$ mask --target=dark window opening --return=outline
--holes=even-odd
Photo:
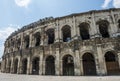
[[[22,62],[22,72],[23,74],[27,74],[27,59],[24,59]]]
[[[49,28],[46,32],[46,33],[48,37],[48,44],[53,44],[55,39],[54,29],[52,27],[50,30]]]
[[[67,55],[63,57],[63,75],[68,76],[73,76],[74,74],[74,64],[73,57],[71,55]]]
[[[118,26],[120,30],[120,20],[118,20]]]
[[[109,53],[108,51],[105,55],[106,67],[108,76],[109,75],[120,75],[120,71],[119,67],[118,58],[114,53],[109,51]]]
[[[71,40],[71,27],[67,25],[63,27],[62,30],[63,42],[67,42]]]
[[[82,40],[85,40],[90,39],[89,30],[89,24],[85,23],[83,23],[79,25],[80,29],[80,33]]]
[[[25,47],[28,48],[29,48],[29,43],[30,41],[29,36],[26,36],[25,39],[25,43],[26,43]]]
[[[107,21],[101,21],[97,24],[99,24],[99,29],[100,33],[102,36],[102,37],[106,38],[110,37],[109,34],[108,28],[109,24]]]
[[[35,46],[39,46],[41,41],[41,37],[39,32],[38,31],[35,35],[35,39],[36,41]]]
[[[55,60],[53,56],[48,56],[50,57],[47,57],[46,61],[45,74],[48,75],[55,75]]]
[[[38,75],[39,73],[39,58],[37,57],[33,59],[32,64],[32,74]]]
[[[96,75],[97,73],[96,74],[96,69],[95,60],[92,54],[88,53],[85,53],[82,58],[83,60],[83,67],[84,75]],[[88,66],[89,66],[89,67],[88,68]]]
[[[17,48],[19,51],[21,44],[21,39],[18,39],[17,42]]]
[[[18,59],[16,59],[14,63],[14,73],[17,73],[18,71]]]

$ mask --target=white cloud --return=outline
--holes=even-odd
[[[11,24],[7,27],[1,27],[0,30],[0,58],[3,54],[4,48],[4,42],[9,35],[13,32],[19,28],[19,26],[17,25],[13,25]]]
[[[15,0],[15,2],[18,6],[22,7],[26,7],[27,8],[31,1],[32,0]]]
[[[16,27],[12,27],[12,25],[9,26],[9,27],[2,29],[0,29],[0,40],[6,39],[10,34],[18,28],[19,28],[19,25],[16,29]]]
[[[107,8],[109,5],[111,1],[113,2],[112,5],[113,3],[113,7],[118,8],[120,8],[120,0],[109,0],[104,0],[104,2],[102,6],[102,8]]]
[[[105,0],[102,6],[102,8],[104,8],[108,7],[109,3],[113,0]]]
[[[120,8],[120,0],[113,0],[113,6],[116,8]]]

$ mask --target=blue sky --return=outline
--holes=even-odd
[[[25,25],[29,24],[38,20],[42,18],[51,16],[56,17],[67,15],[74,13],[87,12],[85,11],[96,10],[112,8],[119,8],[120,6],[120,0],[1,0],[0,3],[0,11],[1,9],[0,16],[0,57],[2,56],[3,52],[3,48],[4,48],[3,44],[5,40],[11,32],[12,32]]]

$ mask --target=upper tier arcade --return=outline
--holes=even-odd
[[[83,40],[87,40],[92,39],[98,37],[108,38],[112,37],[116,37],[119,35],[120,31],[120,9],[109,9],[107,10],[95,10],[83,13],[81,13],[73,14],[61,17],[57,17],[57,18],[50,17],[42,19],[38,20],[40,21],[35,22],[23,27],[17,31],[13,32],[7,39],[5,42],[5,49],[4,54],[5,54],[22,49],[43,45],[54,44],[52,43],[61,42],[66,42],[71,41],[75,39]]]

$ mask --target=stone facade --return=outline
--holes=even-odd
[[[106,10],[96,10],[83,13],[73,14],[67,16],[54,18],[52,17],[41,19],[38,21],[25,26],[17,31],[13,32],[7,39],[5,42],[4,54],[2,58],[2,66],[1,71],[5,73],[29,74],[50,75],[78,75],[76,76],[83,75],[119,75],[120,73],[120,20],[120,9],[110,9]]]

